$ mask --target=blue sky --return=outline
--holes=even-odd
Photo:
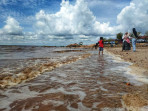
[[[59,11],[60,7],[61,0],[29,0],[25,1],[21,0],[2,0],[0,3],[1,10],[0,11],[1,15],[0,16],[1,20],[0,18],[0,27],[3,27],[5,24],[5,20],[6,20],[8,16],[10,16],[14,18],[21,23],[19,24],[24,27],[24,30],[28,31],[28,27],[30,30],[32,28],[29,28],[29,27],[32,23],[31,17],[35,16],[35,14],[41,10],[45,10],[49,12],[50,13],[54,13],[58,11]],[[28,21],[29,16],[30,18]]]
[[[71,43],[75,43],[84,42],[84,44],[89,44],[97,42],[100,36],[103,36],[109,38],[115,38],[116,33],[130,31],[134,26],[138,30],[144,33],[144,32],[148,30],[148,10],[147,6],[148,4],[148,0],[1,0],[0,3],[0,44],[7,45],[7,44],[28,45],[66,45]]]

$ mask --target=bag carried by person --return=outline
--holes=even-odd
[[[138,38],[137,32],[135,28],[133,28],[133,35],[136,37],[134,38]]]

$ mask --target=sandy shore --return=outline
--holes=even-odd
[[[114,47],[116,48],[105,48],[106,50],[120,57],[126,61],[128,61],[134,64],[130,67],[134,69],[133,71],[136,73],[143,74],[147,76],[148,76],[148,47],[138,47],[136,52],[132,52],[132,50],[128,51],[121,51],[121,47],[116,47],[118,48]]]
[[[131,71],[131,73],[141,76],[143,76],[147,78],[148,76],[148,47],[137,47],[137,51],[136,52],[132,52],[132,50],[128,51],[122,51],[121,47],[115,47],[111,48],[111,47],[109,48],[105,48],[107,51],[115,55],[116,56],[117,56],[126,61],[128,61],[132,63],[131,67],[130,65]],[[145,109],[148,109],[148,82],[146,79],[145,83],[146,81],[145,85],[141,86],[144,88],[142,89],[140,89],[134,92],[132,92],[127,94],[122,97],[123,101],[123,103],[127,109],[127,110],[136,111],[141,111],[142,106],[143,106],[147,107],[142,111],[145,111]]]

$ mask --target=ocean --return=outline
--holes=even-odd
[[[98,50],[94,49],[77,48],[57,47],[30,46],[0,46],[0,111],[96,111],[100,110],[105,111],[126,111],[122,103],[122,97],[124,94],[139,90],[144,83],[139,81],[134,78],[136,76],[130,75],[128,66],[131,64],[116,58],[116,59],[110,54],[104,50],[104,55],[98,55]],[[129,81],[132,87],[126,85]]]

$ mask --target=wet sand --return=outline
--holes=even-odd
[[[126,111],[127,107],[124,101],[125,101],[123,97],[124,95],[136,92],[143,93],[143,91],[146,92],[146,85],[141,82],[135,80],[132,75],[129,75],[126,68],[131,64],[121,61],[116,61],[109,55],[107,53],[102,56],[98,56],[98,51],[92,51],[92,56],[75,62],[74,63],[66,64],[53,70],[49,72],[46,72],[39,76],[25,83],[22,83],[16,86],[11,87],[3,89],[0,89],[0,111],[21,111],[25,110],[30,111]],[[147,103],[144,103],[139,106],[141,108],[148,105]],[[130,82],[130,84],[126,83]],[[128,95],[130,97],[132,96]]]
[[[106,48],[106,50],[110,52],[110,53],[116,55],[114,56],[119,57],[126,61],[133,63],[128,67],[132,70],[130,71],[134,76],[138,76],[138,80],[140,81],[144,81],[145,82],[145,86],[142,86],[146,88],[144,89],[139,89],[136,91],[131,93],[130,91],[130,93],[123,96],[124,103],[125,103],[128,110],[139,111],[140,109],[138,108],[145,104],[145,107],[148,103],[148,78],[147,80],[148,76],[148,47],[137,47],[136,52],[131,51],[133,50],[127,51],[121,51],[121,47],[116,48],[117,47],[112,48]],[[143,111],[147,111],[148,110],[148,109],[148,108],[146,108],[147,110],[143,110]],[[140,79],[143,78],[142,80]]]
[[[136,52],[131,51],[133,50],[127,51],[121,51],[121,49],[119,46],[118,48],[114,47],[115,48],[105,48],[107,51],[113,54],[117,57],[119,57],[126,61],[130,62],[133,64],[131,65],[130,66],[131,70],[132,68],[131,73],[133,73],[137,75],[146,75],[144,76],[148,77],[148,47],[137,47],[137,48]],[[147,82],[148,84],[148,81]]]
[[[123,59],[126,61],[132,62],[133,64],[133,66],[135,66],[139,68],[146,69],[148,69],[148,47],[138,47],[136,51],[136,52],[131,51],[133,50],[127,51],[120,51],[123,50],[119,47],[117,48],[106,48],[107,50],[108,51],[116,55],[118,55]]]

